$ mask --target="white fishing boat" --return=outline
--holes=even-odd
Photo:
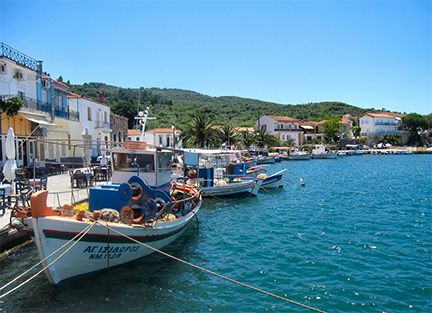
[[[226,180],[221,179],[215,181],[215,185],[211,186],[205,186],[201,187],[201,192],[204,197],[227,197],[234,196],[232,197],[251,196],[256,196],[264,180],[248,180],[231,182]]]
[[[287,157],[288,160],[310,160],[312,156],[311,154],[305,151],[302,151],[296,150],[292,152],[290,152],[290,153]]]
[[[316,145],[314,149],[312,151],[312,157],[315,159],[335,159],[337,158],[337,154],[338,153],[334,152],[327,151],[325,146],[323,145]]]
[[[47,191],[35,193],[31,199],[31,217],[25,218],[26,230],[34,239],[41,259],[47,259],[42,264],[46,266],[55,259],[57,255],[49,256],[67,242],[75,238],[76,246],[45,270],[49,282],[56,284],[64,279],[121,264],[143,257],[154,251],[128,239],[124,235],[155,248],[160,249],[175,240],[184,232],[200,209],[202,200],[200,194],[196,188],[177,183],[170,185],[169,169],[166,163],[168,152],[156,149],[113,149],[113,180],[118,183],[90,188],[89,211],[79,211],[74,213],[69,206],[60,211],[56,211],[46,206]],[[78,243],[75,237],[89,226],[92,226]],[[146,182],[150,182],[159,187],[152,187]],[[128,176],[127,183],[119,183],[125,181]]]
[[[104,269],[129,262],[153,253],[152,248],[161,249],[181,236],[191,223],[201,207],[202,197],[198,189],[177,182],[171,183],[171,166],[172,151],[151,147],[144,142],[125,142],[125,147],[113,148],[111,160],[113,174],[112,178],[113,184],[94,187],[90,188],[88,210],[75,208],[71,205],[65,205],[58,211],[47,206],[48,191],[35,192],[31,198],[31,207],[25,214],[24,222],[26,226],[25,230],[33,237],[48,280],[55,284],[72,277]],[[140,112],[139,118],[146,119],[146,114]]]
[[[259,179],[247,180],[240,178],[235,180],[231,180],[226,177],[227,166],[232,162],[237,162],[239,156],[237,151],[227,150],[188,149],[184,151],[184,161],[185,169],[184,178],[188,183],[199,187],[202,193],[203,197],[231,197],[256,196],[263,182]],[[245,173],[251,169],[244,168]],[[194,164],[200,164],[197,169]]]

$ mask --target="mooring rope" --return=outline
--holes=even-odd
[[[39,275],[48,268],[55,263],[64,255],[74,247],[90,230],[96,223],[97,222],[93,222],[92,224],[87,227],[82,231],[80,235],[78,234],[61,247],[44,259],[34,266],[29,270],[28,270],[24,273],[27,273],[36,266],[43,262],[70,242],[76,238],[78,239],[69,247],[52,261],[35,274],[17,286],[5,293],[1,295],[0,294],[0,299],[4,298],[5,297],[11,293],[17,290],[32,280]],[[0,290],[4,289],[5,287],[9,285],[20,277],[21,277],[25,274],[21,274],[18,278],[17,278],[16,278],[4,286],[0,288]],[[76,237],[79,236],[79,238]]]
[[[242,286],[264,294],[278,299],[298,306],[316,312],[325,313],[325,311],[313,307],[278,295],[264,290],[245,283],[239,281],[229,277],[215,272],[189,262],[174,256],[144,243],[137,240],[106,225],[102,223],[96,222],[99,224],[124,237],[155,252],[157,252],[163,255],[182,263],[200,270],[212,275],[223,279]]]
[[[71,239],[63,245],[50,254],[48,256],[41,260],[30,268],[6,284],[4,286],[0,287],[0,291],[4,289],[14,282],[22,277],[39,265],[55,254],[66,246],[73,241],[78,237],[85,231],[89,228],[93,226],[91,225],[89,225],[86,227],[78,233]]]

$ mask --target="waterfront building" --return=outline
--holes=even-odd
[[[24,107],[20,110],[18,115],[11,118],[7,117],[5,113],[1,114],[0,166],[6,161],[5,146],[6,135],[9,127],[14,127],[17,152],[16,157],[17,165],[20,166],[29,164],[33,158],[40,158],[43,153],[43,149],[37,143],[41,141],[46,131],[46,127],[52,125],[49,114],[41,110],[41,104],[40,92],[38,92],[38,84],[41,80],[42,70],[42,61],[38,61],[11,47],[3,43],[0,43],[0,96],[4,101],[14,97],[20,97],[24,102]]]
[[[123,116],[112,113],[110,115],[111,127],[112,131],[111,136],[111,144],[113,147],[116,146],[120,146],[120,144],[126,140],[128,135],[128,118]]]
[[[78,112],[79,116],[79,127],[73,128],[74,129],[69,128],[71,135],[71,140],[76,146],[74,156],[84,158],[84,162],[86,163],[90,162],[100,155],[100,148],[103,143],[109,145],[112,131],[111,129],[110,116],[111,112],[109,107],[103,103],[89,99],[74,93],[69,93],[68,98],[68,105],[69,109]]]
[[[395,113],[388,112],[372,113],[369,112],[360,117],[361,136],[373,137],[389,135],[402,135],[402,121],[401,119],[403,115]]]
[[[256,124],[256,127],[267,131],[281,140],[281,142],[292,141],[296,146],[300,146],[302,143],[303,131],[300,125],[300,121],[297,119],[285,116],[268,116],[266,115],[259,118]]]
[[[317,122],[311,121],[301,121],[300,126],[303,130],[303,139],[302,144],[306,144],[321,143],[324,141],[324,131],[323,127],[324,121]]]
[[[131,141],[145,141],[147,144],[160,147],[182,148],[181,131],[173,126],[170,128],[157,128],[145,131],[143,140],[141,138],[141,130],[137,129],[128,129],[128,140]]]

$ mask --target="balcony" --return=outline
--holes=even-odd
[[[381,122],[377,121],[376,120],[375,125],[384,126],[395,126],[399,125],[399,123],[395,121],[393,122],[387,121],[389,122]]]
[[[28,56],[9,46],[3,43],[0,43],[0,57],[4,57],[7,58],[12,61],[16,62],[17,64],[37,72],[38,68],[38,61]]]
[[[394,130],[386,130],[376,131],[370,134],[373,136],[377,136],[394,135],[400,135],[402,131],[393,129]]]
[[[79,121],[79,112],[67,110],[67,111],[57,108],[56,107],[54,111],[55,117],[76,121]]]
[[[1,97],[6,100],[14,97],[18,97],[22,99],[24,101],[24,105],[23,109],[25,110],[26,109],[30,111],[40,111],[50,113],[51,111],[51,107],[48,103],[36,100],[36,99],[20,95],[6,95]]]

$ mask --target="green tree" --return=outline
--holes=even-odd
[[[243,147],[248,148],[254,143],[254,134],[246,131],[243,131],[239,133],[237,137],[238,141],[240,142]]]
[[[236,136],[235,131],[233,127],[230,123],[227,123],[223,125],[219,132],[221,141],[222,143],[226,143],[227,146],[231,146],[236,140]]]
[[[254,135],[254,142],[258,147],[263,148],[266,146],[270,147],[275,146],[276,146],[280,143],[278,138],[277,138],[270,133],[270,132],[263,129],[258,129],[260,130],[255,130]]]
[[[331,118],[327,120],[326,120],[323,125],[324,131],[324,136],[327,141],[337,141],[338,139],[339,127],[340,127],[338,118]]]
[[[353,126],[352,129],[353,135],[356,140],[360,135],[361,133],[361,127],[359,126]]]
[[[202,111],[197,111],[192,116],[189,123],[186,126],[183,132],[183,141],[189,144],[203,148],[207,146],[211,146],[219,139],[216,132],[213,127],[214,125],[210,117],[206,112]]]
[[[57,81],[62,82],[63,82],[63,77],[60,75],[57,80]]]
[[[7,99],[0,97],[0,111],[1,113],[5,113],[9,117],[13,117],[18,114],[19,110],[24,106],[24,102],[21,98],[17,97],[14,97]]]
[[[413,145],[418,145],[420,141],[420,135],[423,131],[429,127],[428,123],[428,119],[427,117],[417,113],[411,113],[401,118],[404,125],[408,128],[409,133],[409,137],[408,144]]]

